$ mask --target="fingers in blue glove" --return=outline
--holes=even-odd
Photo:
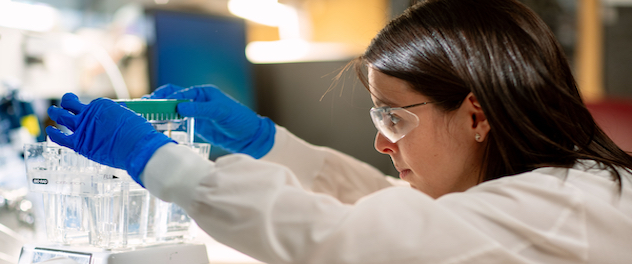
[[[169,99],[178,99],[180,100],[185,99],[189,99],[195,102],[208,102],[213,100],[217,100],[230,99],[227,101],[232,101],[236,103],[240,103],[239,102],[223,92],[215,86],[211,85],[202,85],[198,86],[195,86],[177,91],[166,97]]]
[[[84,110],[85,105],[79,101],[79,99],[75,94],[71,93],[66,93],[62,98],[61,102],[61,106],[65,109],[68,110],[74,114],[77,114]]]
[[[171,84],[167,84],[158,88],[150,95],[149,95],[148,99],[164,99],[168,98],[168,96],[178,91],[185,89],[185,88],[175,85]]]
[[[51,120],[55,121],[57,124],[65,126],[74,132],[78,125],[76,116],[83,108],[83,104],[80,103],[77,96],[68,92],[62,98],[62,105],[65,105],[72,109],[73,113],[69,112],[69,110],[54,106],[50,107],[47,112]],[[49,126],[46,130],[48,137],[54,142],[62,146],[74,149],[75,145],[71,135],[67,135],[55,127]]]
[[[207,85],[205,86],[196,86],[173,93],[167,98],[174,99],[193,99],[194,103],[182,103],[178,104],[177,109],[180,114],[184,116],[206,119],[212,120],[218,123],[223,123],[230,122],[231,117],[235,116],[236,107],[243,109],[243,111],[247,111],[252,112],[252,117],[257,115],[248,108],[232,98],[214,86]]]
[[[232,119],[236,119],[243,120],[244,117],[234,115],[234,109],[222,102],[208,101],[210,102],[198,103],[190,103],[184,102],[177,105],[177,110],[182,116],[193,117],[200,119],[204,119],[211,120],[220,125],[230,123]],[[253,114],[253,117],[256,117],[256,114]]]
[[[58,124],[62,125],[73,131],[77,130],[79,119],[76,115],[80,113],[87,106],[80,102],[77,96],[72,93],[66,93],[62,98],[61,105],[63,108],[52,106],[47,111],[50,118]],[[58,129],[53,127],[47,127],[46,130],[47,134],[52,141],[60,145],[74,149],[75,145],[73,140],[72,135],[67,135]]]
[[[47,126],[45,130],[49,138],[54,142],[62,146],[74,149],[74,142],[71,137],[71,135],[67,135],[58,129],[51,126]]]
[[[47,112],[51,120],[55,121],[58,124],[65,126],[71,130],[73,131],[76,130],[78,124],[77,123],[76,115],[72,113],[65,109],[54,106],[50,106],[52,107],[48,108]]]

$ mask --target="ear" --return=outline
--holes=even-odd
[[[482,109],[480,104],[476,98],[473,93],[469,93],[466,97],[463,103],[466,108],[468,113],[470,117],[472,133],[472,137],[474,140],[477,133],[481,137],[476,141],[482,142],[486,139],[488,135],[490,130],[490,126],[485,114]]]

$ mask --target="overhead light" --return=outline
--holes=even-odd
[[[54,27],[57,21],[57,11],[52,7],[40,4],[30,4],[15,2],[4,0],[0,0],[0,27],[6,27],[32,31],[42,32],[49,31]]]
[[[284,63],[318,61],[333,61],[350,59],[358,54],[357,49],[347,44],[339,43],[320,43],[307,41],[301,34],[301,27],[298,15],[298,11],[292,7],[278,3],[277,0],[229,0],[228,5],[229,11],[235,15],[258,23],[270,26],[278,27],[280,40],[276,41],[255,41],[248,44],[246,48],[246,56],[249,61],[253,63]]]
[[[230,0],[228,3],[228,8],[231,13],[235,15],[252,21],[258,23],[274,27],[278,27],[287,22],[295,20],[296,12],[293,8],[279,3],[275,0]]]
[[[302,40],[281,40],[277,41],[257,41],[249,43],[246,48],[246,55],[249,61],[256,63],[269,63],[282,62],[295,61],[299,60],[309,52],[309,43]]]
[[[246,48],[246,54],[247,58],[250,62],[258,64],[269,63],[287,63],[302,62],[325,61],[338,61],[347,60],[358,55],[358,48],[347,44],[339,43],[322,43],[309,42],[304,40],[294,39],[289,40],[269,41],[257,41],[249,43]]]

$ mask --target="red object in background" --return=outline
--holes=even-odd
[[[587,103],[586,105],[597,123],[604,132],[621,148],[625,151],[632,152],[632,99],[625,100],[623,99],[607,99],[602,101],[593,103]]]

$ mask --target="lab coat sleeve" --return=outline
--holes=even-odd
[[[275,144],[269,153],[261,159],[283,165],[293,171],[304,188],[316,192],[328,194],[345,203],[354,203],[360,198],[381,189],[395,185],[404,186],[410,186],[406,182],[385,175],[375,168],[352,157],[330,148],[312,145],[297,137],[282,127],[276,126],[277,131],[275,135]]]
[[[213,163],[198,156],[186,147],[168,143],[159,149],[149,161],[142,175],[146,188],[159,198],[179,205],[194,219],[199,226],[218,241],[267,263],[531,263],[519,254],[524,248],[525,238],[517,234],[509,245],[502,245],[489,229],[499,224],[493,218],[502,213],[503,208],[498,208],[483,195],[462,193],[441,201],[435,200],[421,192],[405,187],[391,187],[380,190],[359,200],[353,205],[345,204],[330,196],[304,190],[292,171],[285,166],[252,158],[241,154],[224,156]],[[538,208],[525,208],[545,211],[551,215],[541,224],[549,236],[556,233],[552,223],[568,231],[566,219],[556,220],[560,214],[567,215],[575,211],[556,211],[567,204],[538,203]],[[526,197],[512,197],[510,191],[495,194],[506,198],[491,197],[491,201],[502,200],[505,207],[514,208]],[[529,222],[512,222],[516,226],[508,226],[507,233],[520,232],[530,235],[531,227]],[[473,207],[481,210],[469,210]],[[531,216],[531,220],[540,218]]]

